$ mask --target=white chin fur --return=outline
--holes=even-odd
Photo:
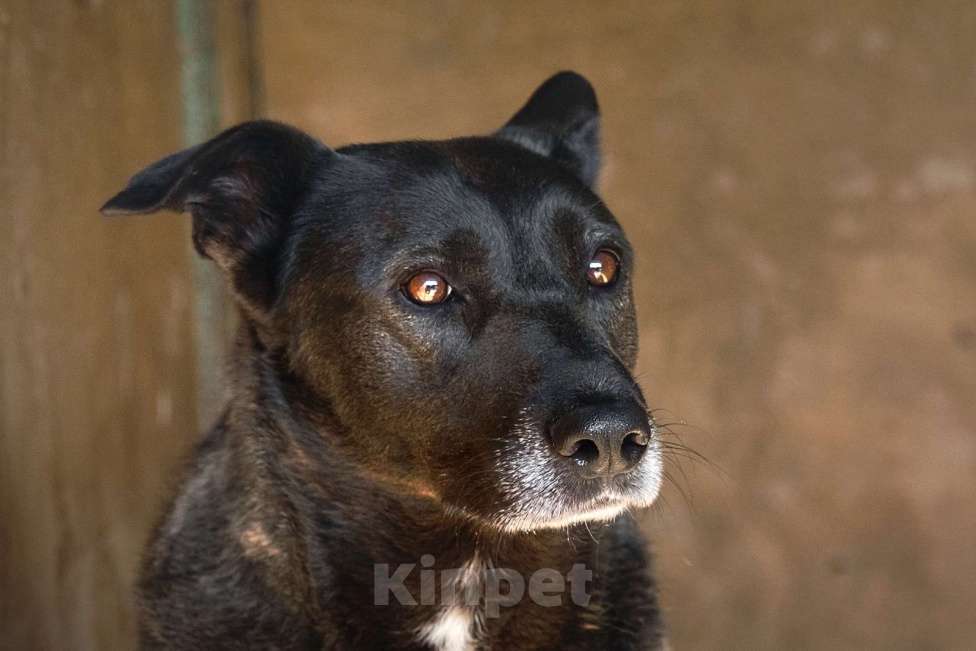
[[[627,504],[623,502],[617,502],[610,505],[590,510],[583,510],[565,513],[564,515],[553,518],[537,518],[529,514],[521,516],[513,520],[505,521],[502,528],[508,531],[519,532],[530,531],[542,529],[554,529],[565,528],[578,523],[587,522],[603,522],[612,520],[627,508]]]

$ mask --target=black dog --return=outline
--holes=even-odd
[[[243,316],[234,356],[232,398],[219,422],[200,444],[177,495],[149,546],[140,584],[141,632],[144,647],[191,649],[642,649],[662,646],[662,632],[648,562],[628,508],[651,505],[662,481],[661,447],[632,372],[636,357],[637,333],[631,288],[633,253],[615,218],[592,190],[599,166],[598,106],[590,84],[574,72],[551,77],[503,128],[489,137],[347,146],[335,152],[299,130],[271,122],[249,122],[147,167],[102,208],[107,213],[145,213],[165,209],[192,212],[194,246],[225,273]]]

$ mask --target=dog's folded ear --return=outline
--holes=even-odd
[[[524,106],[495,135],[519,144],[535,152],[551,158],[563,164],[576,174],[583,182],[592,187],[596,181],[600,165],[599,110],[595,93],[590,83],[576,72],[565,71],[552,76],[535,91]]]
[[[259,318],[273,305],[277,292],[278,257],[293,213],[309,186],[314,171],[335,154],[324,145],[299,130],[269,120],[243,123],[226,131],[207,142],[174,154],[156,162],[134,176],[125,188],[102,207],[102,212],[109,215],[147,213],[165,209],[192,213],[193,243],[200,254],[213,260],[227,275],[242,307],[253,317]]]

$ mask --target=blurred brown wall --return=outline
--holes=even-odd
[[[98,207],[142,166],[182,146],[180,71],[175,4],[150,0],[117,3],[16,1],[0,4],[0,649],[123,649],[133,647],[132,582],[141,551],[181,460],[197,436],[192,317],[193,295],[188,221],[171,213],[131,219],[104,219]],[[243,119],[249,99],[240,64],[243,39],[237,3],[221,3],[215,13],[220,49],[224,122]]]
[[[18,2],[0,7],[0,392],[0,647],[12,649],[109,649],[131,639],[130,583],[144,537],[152,522],[161,486],[193,432],[193,388],[186,380],[191,363],[187,227],[170,214],[136,221],[107,221],[97,214],[101,201],[139,165],[180,144],[178,59],[173,47],[172,11],[166,5],[123,3],[96,11],[82,3]]]
[[[502,123],[544,77],[571,67],[592,79],[603,106],[606,159],[601,191],[628,231],[640,256],[637,298],[642,327],[641,382],[676,432],[719,468],[685,462],[671,471],[688,498],[672,487],[648,519],[675,649],[969,649],[976,626],[976,496],[976,65],[976,4],[958,2],[496,2],[332,3],[263,1],[259,49],[267,114],[302,126],[329,143],[484,133]],[[156,3],[22,3],[0,10],[0,299],[0,645],[15,648],[123,648],[131,643],[129,584],[141,545],[179,455],[194,437],[190,294],[186,222],[172,215],[109,223],[95,209],[134,169],[179,147],[178,65],[171,5]],[[240,117],[229,102],[224,120]]]

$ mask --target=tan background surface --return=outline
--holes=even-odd
[[[486,132],[504,121],[544,77],[560,68],[575,68],[592,79],[603,106],[607,164],[601,189],[640,252],[641,373],[648,395],[672,419],[688,421],[676,431],[722,470],[686,465],[687,479],[674,472],[688,499],[670,487],[663,505],[648,516],[674,647],[681,649],[969,649],[976,624],[976,165],[976,4],[960,2],[525,3],[521,2],[333,3],[265,0],[260,6],[259,52],[267,114],[305,127],[330,144]],[[132,644],[128,583],[169,474],[194,435],[191,310],[186,223],[172,215],[106,223],[94,210],[137,167],[180,146],[180,113],[173,8],[165,3],[24,2],[0,9],[0,644],[19,649],[124,648]],[[232,103],[241,88],[225,78],[225,122],[242,114]]]
[[[130,584],[141,547],[159,501],[159,489],[189,438],[193,389],[183,380],[191,363],[187,225],[169,214],[131,222],[101,220],[96,210],[108,191],[140,164],[180,144],[178,69],[170,7],[150,3],[124,4],[95,11],[76,3],[0,3],[0,384],[0,647],[12,649],[111,649],[132,638]]]

